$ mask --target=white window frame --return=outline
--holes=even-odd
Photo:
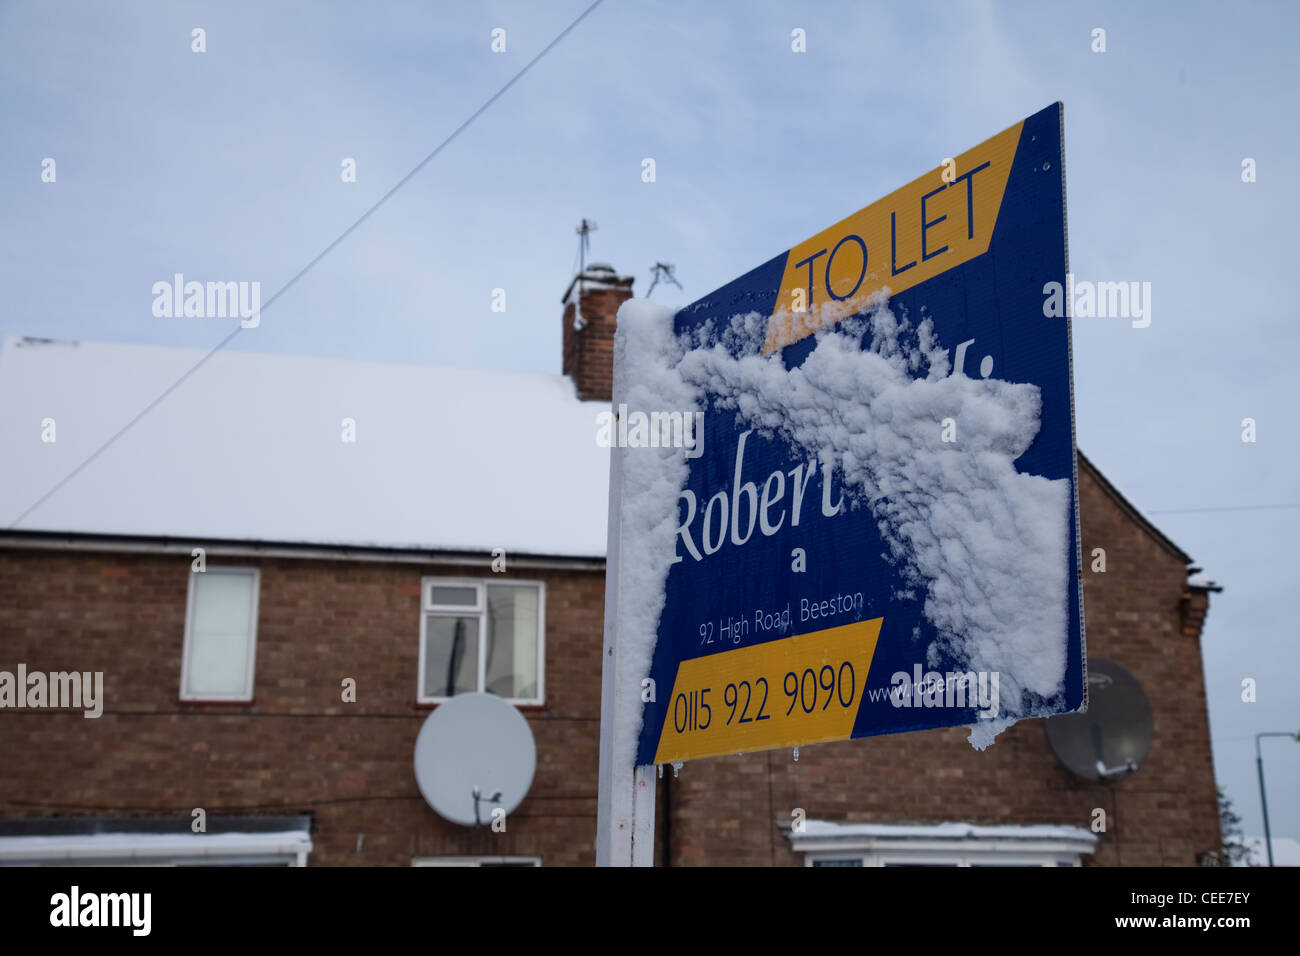
[[[480,620],[477,660],[476,691],[483,692],[486,673],[486,647],[489,636],[488,632],[487,589],[492,586],[515,587],[535,587],[538,592],[537,677],[537,696],[533,698],[502,698],[517,706],[542,706],[545,701],[546,599],[546,582],[541,580],[507,578],[498,580],[475,578],[426,576],[422,578],[421,585],[417,687],[417,702],[421,704],[436,704],[450,700],[445,696],[429,696],[424,694],[423,680],[425,675],[427,624],[430,613],[455,614],[462,616],[478,616]],[[432,588],[436,587],[469,587],[475,590],[476,598],[475,605],[439,605],[432,602]]]
[[[252,702],[253,696],[258,635],[257,631],[260,591],[260,568],[245,566],[208,567],[205,571],[190,571],[188,586],[181,674],[180,679],[180,699],[185,701],[208,702]],[[244,692],[239,696],[193,694],[187,691],[187,681],[191,659],[191,636],[196,580],[200,575],[225,574],[251,576],[253,592],[250,607],[250,641],[245,673]]]
[[[847,854],[840,852],[808,853],[804,864],[811,867],[820,862],[854,859],[861,860],[863,867],[911,866],[976,867],[982,866],[1001,867],[1052,867],[1081,865],[1077,856],[1030,852],[1014,853],[991,849],[983,852],[965,853],[947,850],[900,852],[873,852],[861,854]]]
[[[300,829],[280,832],[200,834],[184,833],[153,834],[113,833],[0,837],[0,866],[48,866],[52,865],[107,866],[278,865],[304,868],[313,846],[309,833]]]
[[[417,857],[412,859],[411,867],[480,867],[493,864],[510,864],[537,867],[542,866],[542,858],[538,856],[436,856],[434,857]]]
[[[968,835],[954,834],[950,825],[916,826],[838,824],[808,820],[802,833],[790,830],[787,834],[795,851],[804,854],[804,866],[812,867],[818,862],[856,860],[864,867],[881,867],[890,865],[1078,867],[1082,865],[1081,856],[1095,852],[1096,835],[1077,827],[971,827]]]

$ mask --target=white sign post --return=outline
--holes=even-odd
[[[628,451],[615,442],[611,446],[610,487],[608,517],[599,764],[597,866],[653,866],[656,780],[654,767],[635,767],[616,761],[616,755],[635,753],[637,728],[630,725],[625,715],[640,713],[640,682],[621,678],[619,630],[621,582],[621,527],[624,457]],[[627,385],[616,348],[613,407],[618,409]]]

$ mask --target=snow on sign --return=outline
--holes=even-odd
[[[1056,103],[675,313],[633,301],[620,311],[614,391],[627,432],[617,482],[620,677],[642,689],[626,716],[639,735],[615,757],[635,766],[946,726],[970,725],[970,742],[981,750],[1016,719],[1080,710],[1085,687],[1069,322],[1044,315],[1044,285],[1066,280],[1066,249],[1061,105]],[[666,427],[680,411],[684,441]]]

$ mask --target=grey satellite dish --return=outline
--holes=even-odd
[[[1148,699],[1137,679],[1117,664],[1105,659],[1089,658],[1088,663],[1088,712],[1049,717],[1044,724],[1049,745],[1064,766],[1075,776],[1090,781],[1118,779],[1136,771],[1148,754],[1153,736],[1153,717]]]
[[[473,693],[458,695],[439,705],[426,720],[417,738],[414,756],[415,775],[422,796],[439,815],[456,824],[471,826],[490,824],[497,808],[509,814],[522,802],[532,783],[536,762],[536,748],[530,727],[516,707],[494,694]]]

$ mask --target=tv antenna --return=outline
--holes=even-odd
[[[576,230],[579,235],[579,264],[577,293],[573,324],[575,330],[580,331],[586,327],[587,323],[581,314],[581,303],[583,292],[583,275],[585,271],[585,258],[590,242],[589,235],[599,227],[595,221],[583,218]]]
[[[656,262],[652,268],[652,281],[647,291],[646,297],[648,300],[656,285],[662,280],[667,283],[671,283],[681,289],[683,288],[675,277],[675,265],[661,262]]]

